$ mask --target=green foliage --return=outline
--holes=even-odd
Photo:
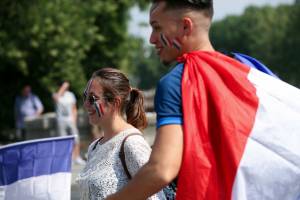
[[[0,14],[1,27],[0,38],[0,57],[1,67],[0,65],[1,76],[10,78],[10,80],[1,79],[1,85],[5,85],[10,91],[9,97],[5,96],[1,101],[1,105],[11,109],[5,109],[5,116],[1,116],[1,121],[8,119],[12,119],[12,112],[14,96],[24,83],[28,82],[32,85],[34,90],[41,98],[48,109],[52,109],[51,93],[57,89],[57,82],[61,80],[67,80],[71,82],[74,90],[77,91],[82,90],[85,83],[86,78],[82,76],[83,72],[81,65],[81,61],[86,57],[85,52],[89,49],[97,35],[97,28],[93,23],[93,15],[89,14],[88,10],[87,3],[68,1],[48,1],[44,0],[40,1],[10,1],[3,0],[0,5],[1,9]],[[13,78],[17,78],[17,82]]]
[[[131,51],[130,54],[131,65],[133,66],[130,70],[131,78],[133,85],[137,86],[138,88],[147,90],[150,89],[155,88],[156,85],[161,76],[167,72],[168,68],[162,65],[158,57],[155,52],[155,51],[154,47],[144,46],[144,42],[142,39],[136,38],[132,38],[130,41],[131,45],[131,49],[136,49],[135,51]]]
[[[286,28],[284,38],[280,41],[279,46],[280,46],[280,50],[278,54],[278,59],[275,61],[274,66],[278,66],[283,78],[288,81],[292,84],[300,87],[300,59],[299,55],[300,49],[300,37],[299,39],[300,31],[300,3],[290,8],[287,12],[289,16],[289,21]]]
[[[42,0],[30,0],[26,1],[6,0],[0,0],[0,76],[1,98],[0,102],[1,106],[5,108],[0,115],[0,128],[13,127],[13,105],[15,96],[25,82],[31,83],[34,92],[40,97],[46,107],[46,111],[53,111],[53,103],[51,97],[51,93],[57,90],[57,83],[63,80],[68,80],[71,84],[72,90],[79,96],[82,92],[85,86],[87,80],[95,69],[105,66],[111,66],[121,68],[129,68],[129,51],[127,41],[130,38],[127,33],[127,23],[129,19],[129,8],[135,4],[137,4],[144,9],[148,3],[144,0],[135,1],[131,0],[121,0],[117,2],[110,0],[103,1],[93,0],[80,1],[78,0],[56,0],[52,1]]]
[[[282,78],[290,83],[298,86],[300,85],[299,70],[297,66],[300,66],[300,58],[296,55],[300,48],[299,37],[300,32],[299,28],[300,14],[299,16],[300,7],[293,5],[283,5],[276,7],[272,7],[266,6],[261,8],[252,6],[247,8],[241,16],[230,16],[221,21],[215,22],[212,27],[211,36],[214,45],[218,50],[232,52],[230,51],[245,53],[257,58],[263,62]]]
[[[90,77],[93,71],[103,67],[113,67],[118,68],[126,72],[130,72],[131,67],[131,52],[137,50],[132,48],[132,43],[134,40],[129,35],[127,30],[129,18],[129,10],[132,6],[136,4],[142,9],[146,9],[148,2],[144,0],[135,1],[131,0],[124,0],[116,2],[111,0],[100,2],[96,0],[93,0],[93,6],[98,5],[96,9],[97,15],[95,16],[95,20],[94,24],[98,29],[98,35],[94,41],[90,48],[86,53],[86,58],[82,61],[86,77]]]
[[[108,66],[118,68],[127,73],[133,85],[143,89],[154,88],[158,80],[168,69],[162,66],[155,54],[154,49],[144,45],[144,41],[140,38],[136,38],[129,35],[127,29],[129,17],[129,9],[136,4],[145,9],[149,3],[145,0],[122,0],[118,1],[108,0],[104,1],[94,0],[55,0],[51,1],[39,0],[18,1],[14,0],[0,0],[0,104],[3,108],[0,115],[0,130],[13,126],[13,106],[15,96],[25,82],[31,84],[34,92],[40,97],[46,107],[46,111],[53,111],[53,103],[50,94],[57,89],[57,81],[67,80],[71,83],[72,89],[79,98],[92,72],[99,68]],[[294,6],[264,7],[248,7],[242,16],[230,16],[221,21],[215,22],[212,27],[211,37],[214,45],[218,50],[236,51],[248,54],[259,59],[285,80],[295,85],[300,85],[299,75],[300,58],[297,54],[300,50],[300,7],[296,0]]]

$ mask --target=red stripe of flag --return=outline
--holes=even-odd
[[[179,175],[177,196],[177,200],[187,199],[194,200],[227,200],[231,199],[232,189],[238,166],[243,154],[247,140],[253,126],[258,105],[258,99],[255,93],[256,91],[252,84],[247,79],[249,68],[238,62],[226,56],[216,52],[193,52],[183,56],[180,60],[185,62],[182,83],[182,95],[184,123],[183,125],[184,137],[184,142],[183,159]]]

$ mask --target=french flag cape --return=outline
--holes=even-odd
[[[71,186],[71,159],[74,137],[72,136],[65,137],[60,137],[27,141],[8,145],[0,148],[0,199],[11,200],[70,200]]]
[[[260,200],[264,199],[281,200],[300,200],[300,90],[282,81],[243,64],[218,52],[198,52],[184,54],[179,60],[185,63],[182,80],[182,98],[184,125],[183,123],[184,141],[183,158],[178,181],[177,200],[227,200],[231,199],[246,200]]]

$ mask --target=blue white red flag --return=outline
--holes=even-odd
[[[11,200],[39,200],[44,199],[51,200],[69,200],[71,191],[71,159],[74,137],[72,136],[65,137],[60,137],[43,139],[27,141],[4,146],[0,148],[0,199]]]
[[[184,146],[182,163],[178,181],[177,200],[229,200],[233,199],[252,200],[268,199],[277,200],[300,200],[300,90],[278,79],[261,72],[229,57],[217,52],[203,52],[199,51],[186,54],[179,60],[185,64],[182,80],[182,86]]]
[[[270,75],[274,77],[278,78],[276,74],[275,74],[267,67],[259,61],[256,59],[244,54],[238,53],[233,53],[234,58],[247,65],[254,68],[258,69],[258,70]]]

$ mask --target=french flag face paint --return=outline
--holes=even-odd
[[[170,47],[171,45],[170,41],[169,40],[169,39],[165,34],[161,33],[160,36],[161,41],[164,47]]]
[[[88,99],[90,104],[93,105],[96,111],[98,117],[102,117],[103,115],[104,114],[102,105],[97,102],[98,98],[93,95],[91,96],[88,95],[88,93],[90,89],[91,85],[93,81],[92,78],[88,83],[83,95],[84,96],[84,100],[85,102],[87,98]]]
[[[174,47],[179,51],[180,51],[182,47],[181,43],[182,44],[180,39],[176,37],[175,38],[174,40],[173,38],[172,45]]]
[[[164,47],[173,47],[177,49],[179,51],[181,50],[182,46],[181,41],[180,39],[176,37],[173,39],[171,39],[164,34],[162,33],[161,32],[160,37],[161,41]]]
[[[98,116],[98,117],[102,117],[104,113],[103,110],[102,104],[100,104],[96,101],[94,101],[94,105],[96,112]]]
[[[103,117],[104,114],[104,110],[102,104],[99,104],[100,112]]]

